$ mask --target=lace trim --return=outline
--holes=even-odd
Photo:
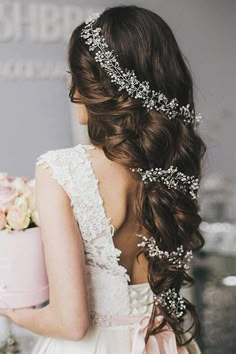
[[[109,315],[100,314],[94,311],[91,311],[90,314],[90,323],[92,327],[110,327],[112,324],[112,317],[113,316]]]
[[[72,155],[73,153],[70,148],[65,149],[51,150],[50,150],[45,153],[41,154],[37,159],[36,161],[36,165],[42,165],[43,168],[45,168],[49,169],[50,173],[50,174],[62,187],[68,196],[69,196],[71,205],[73,207],[74,202],[73,198],[73,194],[71,192],[71,182],[70,177],[67,171],[67,164],[69,159],[70,161],[70,156],[67,154]],[[71,156],[72,160],[73,160],[73,156]]]
[[[78,144],[83,147],[84,154],[88,163],[90,169],[91,175],[92,175],[94,180],[96,183],[97,196],[97,200],[99,201],[98,205],[101,206],[101,213],[103,217],[104,220],[106,220],[107,224],[110,229],[110,233],[111,237],[113,237],[115,230],[115,228],[111,221],[111,217],[108,217],[106,214],[104,205],[104,201],[101,195],[99,188],[99,181],[96,176],[94,171],[93,168],[90,158],[88,158],[92,155],[89,155],[87,147],[90,149],[92,149],[96,148],[90,145],[86,145]],[[121,253],[120,249],[119,252]]]
[[[90,173],[96,186],[96,192],[97,210],[99,210],[102,218],[106,224],[108,228],[109,232],[109,236],[110,246],[114,255],[115,256],[117,269],[119,269],[122,275],[123,274],[124,274],[128,282],[130,281],[130,277],[128,274],[127,269],[123,266],[119,264],[120,256],[122,252],[120,249],[116,248],[116,247],[113,241],[114,231],[115,233],[115,228],[111,221],[111,217],[110,219],[106,214],[105,208],[104,205],[104,201],[101,195],[99,188],[99,181],[95,175],[91,161],[89,157],[88,149],[94,149],[94,147],[90,145],[85,145],[79,144],[74,148],[78,148],[82,147],[82,148],[90,169]]]

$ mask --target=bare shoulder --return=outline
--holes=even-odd
[[[96,146],[90,145],[91,149],[89,147],[89,152],[90,158],[95,174],[107,180],[112,176],[115,180],[115,181],[120,183],[123,187],[127,186],[132,188],[133,187],[135,183],[135,178],[134,180],[133,175],[130,170],[126,167],[111,160],[107,158],[102,148]]]

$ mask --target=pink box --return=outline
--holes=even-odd
[[[9,308],[18,308],[32,306],[41,304],[49,299],[49,293],[48,280],[45,263],[43,243],[39,226],[21,231],[14,230],[9,232],[2,230],[0,232],[0,308],[4,309]]]

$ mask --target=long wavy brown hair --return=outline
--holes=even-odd
[[[119,91],[104,70],[95,60],[84,39],[80,35],[85,24],[84,22],[73,31],[69,42],[68,59],[71,76],[71,82],[69,96],[72,102],[85,104],[88,112],[88,133],[93,145],[102,147],[107,158],[127,167],[140,167],[144,169],[159,167],[166,169],[172,164],[185,174],[201,179],[201,161],[206,150],[206,145],[193,126],[185,126],[181,114],[171,121],[163,113],[153,110],[148,112],[140,100],[130,97],[125,90]],[[180,106],[190,104],[190,108],[194,110],[193,83],[189,68],[170,28],[160,16],[150,10],[134,5],[105,8],[95,24],[101,28],[109,47],[118,55],[120,66],[134,71],[140,81],[149,81],[151,89],[160,90],[170,99],[177,97]],[[197,200],[193,200],[190,195],[174,189],[169,189],[162,183],[144,183],[137,172],[138,187],[134,209],[141,232],[148,237],[154,237],[160,249],[171,251],[182,245],[186,249],[199,250],[204,244],[204,240],[198,228],[202,220],[199,214],[199,206]],[[199,319],[194,305],[184,298],[187,308],[182,319],[172,318],[165,307],[154,306],[150,320],[146,338],[163,330],[164,325],[168,323],[175,332],[178,345],[184,345],[199,337],[200,331]],[[148,261],[148,280],[153,292],[157,295],[167,288],[175,288],[178,293],[182,286],[192,285],[194,280],[185,269],[174,269],[163,258],[149,257],[145,247],[142,251]],[[164,322],[156,328],[154,324],[155,317],[160,312],[164,317]],[[190,316],[190,327],[186,329],[184,325],[186,316]],[[191,336],[186,341],[183,334],[187,331],[191,331]]]

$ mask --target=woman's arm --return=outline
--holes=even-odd
[[[61,186],[52,176],[50,171],[50,167],[46,168],[44,165],[36,165],[35,175],[36,185],[36,205],[39,215],[40,227],[44,244],[45,259],[49,284],[49,305],[43,308],[37,309],[28,309],[14,310],[11,314],[13,321],[18,325],[26,328],[41,335],[70,338],[76,340],[82,339],[88,330],[89,324],[88,306],[83,243],[79,229],[75,219],[71,205],[71,201],[69,197]]]
[[[43,336],[47,336],[52,337],[61,338],[69,340],[80,340],[85,336],[86,332],[79,332],[72,328],[70,324],[67,324],[60,322],[60,318],[61,317],[57,318],[57,313],[53,310],[50,305],[50,304],[42,308],[38,309],[25,308],[9,310],[0,310],[0,315],[4,315],[17,325]]]

